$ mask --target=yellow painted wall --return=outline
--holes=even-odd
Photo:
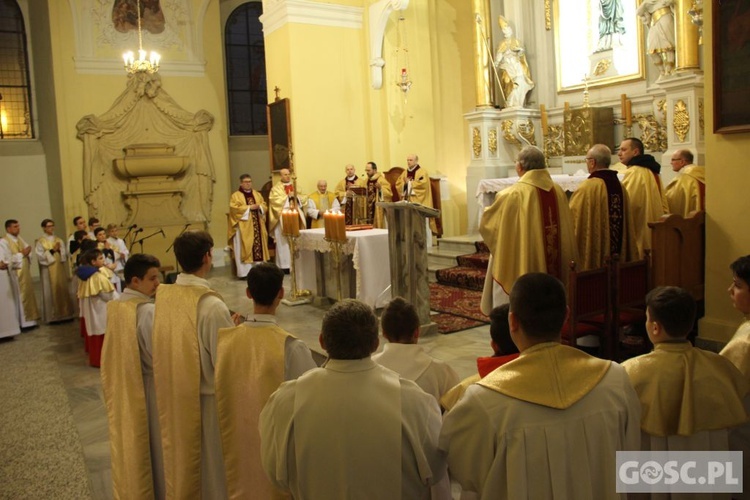
[[[747,154],[750,149],[750,133],[725,135],[713,134],[713,61],[711,57],[705,57],[706,147],[706,181],[707,185],[706,208],[707,215],[706,236],[706,315],[700,325],[700,336],[711,340],[728,341],[743,317],[732,307],[727,291],[732,275],[727,266],[738,257],[750,254],[750,233],[747,229],[750,210],[750,200],[747,180],[750,176],[747,163]],[[712,2],[706,2],[704,6],[704,54],[713,54],[712,33]]]
[[[399,46],[398,13],[392,13],[386,30],[383,53],[386,63],[383,73],[383,87],[377,91],[371,87],[369,63],[370,58],[368,12],[365,7],[362,29],[329,27],[300,24],[287,24],[266,36],[266,57],[269,99],[273,99],[273,86],[281,87],[281,96],[290,98],[292,121],[292,137],[300,188],[309,192],[318,178],[325,178],[333,184],[343,177],[344,164],[353,163],[361,175],[366,161],[375,161],[382,172],[394,166],[405,166],[405,157],[412,152],[418,154],[422,165],[433,175],[438,170],[449,178],[452,196],[463,212],[461,219],[465,227],[465,175],[468,162],[466,128],[463,114],[472,109],[474,102],[470,5],[462,0],[440,0],[434,3],[412,2],[403,14],[405,20],[400,47],[408,47],[408,71],[414,84],[406,97],[396,85],[402,67],[407,61],[395,51]]]
[[[90,114],[99,115],[107,111],[125,88],[127,78],[124,71],[120,74],[104,75],[79,73],[74,65],[75,46],[72,15],[69,2],[49,2],[51,39],[56,41],[52,46],[52,58],[59,140],[65,218],[69,225],[73,215],[88,214],[84,199],[82,175],[83,143],[76,138],[76,123],[84,116]],[[229,194],[226,104],[220,18],[218,2],[213,1],[207,6],[202,31],[204,55],[207,62],[203,76],[191,77],[168,76],[161,72],[162,88],[183,108],[193,113],[203,108],[215,117],[214,127],[209,134],[209,142],[215,169],[214,199],[210,229],[218,246],[222,246],[226,236],[226,221],[225,216]],[[191,0],[191,8],[194,16],[199,14],[203,0]],[[163,53],[162,68],[168,67],[170,50]]]

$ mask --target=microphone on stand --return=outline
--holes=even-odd
[[[139,227],[138,226],[137,224],[133,224],[127,228],[129,229],[127,230],[131,230]]]

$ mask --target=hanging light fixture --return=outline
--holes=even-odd
[[[124,63],[126,71],[130,74],[145,72],[151,74],[156,73],[159,69],[159,65],[161,56],[155,51],[151,51],[148,59],[146,59],[146,52],[142,46],[142,34],[141,19],[140,0],[137,0],[137,21],[139,49],[138,52],[138,59],[135,59],[133,51],[129,51],[123,54]]]
[[[413,83],[408,72],[409,62],[408,52],[409,52],[406,36],[405,18],[403,16],[399,17],[397,34],[398,36],[396,53],[397,51],[397,59],[401,67],[401,72],[395,83],[405,95],[408,93]]]

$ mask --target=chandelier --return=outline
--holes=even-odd
[[[146,57],[147,53],[142,46],[142,34],[141,19],[140,0],[137,0],[137,20],[139,49],[138,52],[138,59],[135,59],[133,51],[129,51],[123,54],[124,65],[127,72],[130,74],[145,72],[151,74],[156,73],[159,69],[159,65],[161,56],[155,51],[151,51],[147,60]]]

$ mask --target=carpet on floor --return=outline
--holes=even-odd
[[[436,271],[436,278],[438,283],[449,286],[464,288],[471,290],[480,291],[483,289],[490,254],[488,249],[483,242],[475,242],[476,253],[461,255],[456,258],[458,265],[450,268],[442,269]]]
[[[452,333],[489,323],[489,318],[480,311],[481,292],[434,283],[430,283],[430,309],[441,314],[431,316],[438,325],[439,333]]]

